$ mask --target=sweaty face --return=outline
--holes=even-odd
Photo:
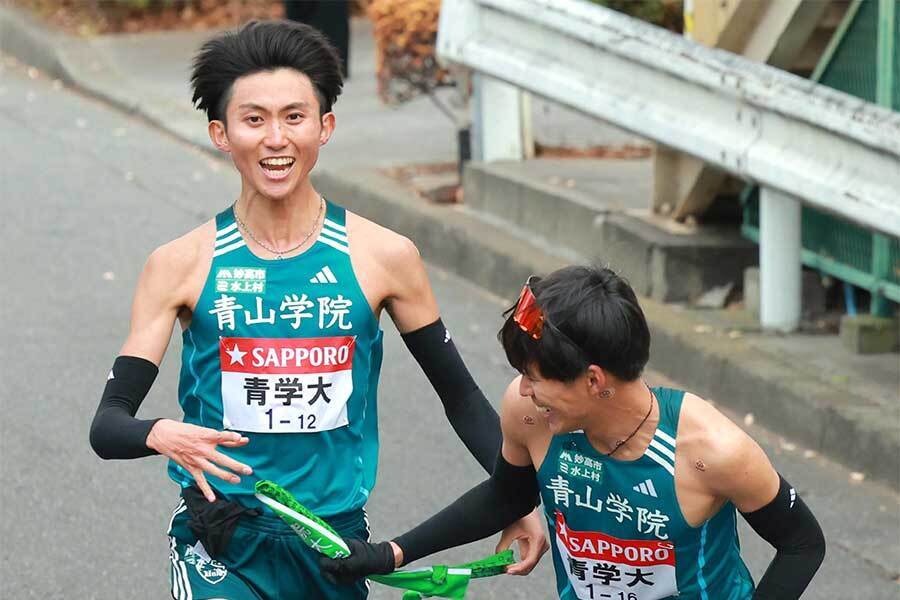
[[[583,419],[587,414],[590,403],[582,377],[577,378],[571,382],[563,382],[544,378],[533,368],[522,374],[519,385],[519,392],[521,396],[529,397],[538,409],[539,414],[546,420],[550,431],[555,435],[577,430],[583,428]]]
[[[219,137],[224,140],[225,146],[217,141],[217,145],[231,154],[233,162],[241,174],[245,187],[249,186],[261,195],[273,199],[289,198],[306,180],[318,157],[319,147],[328,140],[334,125],[334,115],[330,113],[320,117],[320,109],[313,85],[307,76],[293,69],[282,68],[274,71],[256,73],[239,78],[233,83],[232,96],[226,108],[227,127],[221,129]]]

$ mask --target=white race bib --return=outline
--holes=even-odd
[[[347,403],[353,391],[352,366],[356,339],[351,336],[318,338],[220,338],[220,360],[222,377],[223,421],[224,429],[263,433],[316,433],[348,425]]]
[[[580,532],[569,529],[561,512],[557,511],[555,529],[556,543],[569,580],[577,597],[584,600],[653,600],[667,597],[677,594],[675,551],[672,542],[652,540],[624,540],[596,532]]]

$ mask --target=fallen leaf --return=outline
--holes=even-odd
[[[102,274],[102,278],[107,281],[112,281],[115,279],[115,275],[112,271],[107,271]]]
[[[33,67],[29,67],[27,70],[27,74],[30,79],[36,79],[39,77],[40,73],[37,68]]]
[[[697,333],[709,333],[713,331],[712,327],[708,325],[698,325],[694,327],[694,332]]]
[[[805,450],[803,454],[804,458],[810,459],[816,457],[817,455],[818,454],[814,451],[810,450]]]
[[[865,474],[861,472],[851,472],[850,475],[850,480],[853,482],[862,482],[865,478]]]

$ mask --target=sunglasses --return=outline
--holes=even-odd
[[[540,281],[542,277],[530,276],[525,283],[519,297],[513,316],[513,320],[521,330],[535,340],[541,340],[545,326],[550,328],[558,336],[577,349],[585,360],[590,363],[588,356],[580,345],[576,343],[565,333],[549,321],[538,303],[531,287],[535,283]]]
[[[531,288],[532,283],[537,283],[542,278],[535,276],[530,276],[525,283],[518,299],[513,316],[513,320],[519,327],[523,331],[536,340],[541,339],[545,318],[542,310]]]

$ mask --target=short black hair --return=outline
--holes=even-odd
[[[644,315],[631,286],[611,269],[586,266],[571,266],[557,270],[546,277],[532,282],[531,288],[545,316],[545,322],[540,339],[535,340],[512,320],[516,305],[504,312],[506,319],[498,335],[510,365],[523,374],[535,367],[542,377],[569,383],[585,372],[590,364],[595,364],[623,381],[633,381],[639,378],[649,359],[650,331]]]
[[[192,101],[198,109],[206,111],[209,121],[224,120],[227,104],[231,97],[234,82],[240,77],[281,68],[291,68],[306,75],[312,82],[320,108],[320,116],[330,112],[342,89],[343,83],[339,54],[322,33],[305,23],[277,21],[251,21],[236,30],[222,33],[204,43],[194,59],[192,75],[193,96]]]

